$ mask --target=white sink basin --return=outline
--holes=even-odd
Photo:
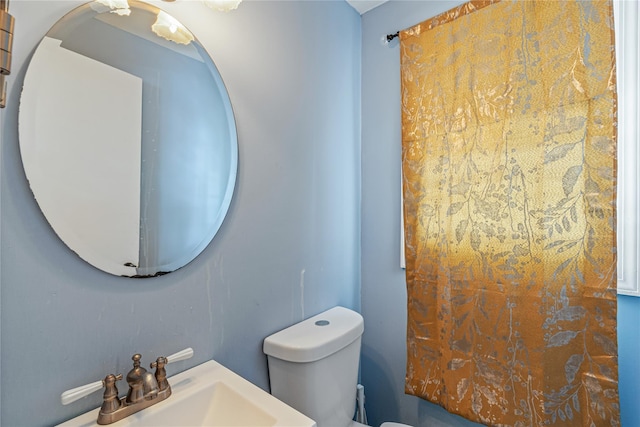
[[[174,426],[257,427],[277,426],[300,427],[316,427],[315,422],[215,361],[209,361],[169,378],[172,394],[168,399],[110,425],[116,427],[153,427]],[[98,408],[59,425],[64,426],[84,427],[97,426]],[[127,384],[119,383],[121,392]]]

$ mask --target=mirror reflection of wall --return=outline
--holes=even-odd
[[[136,260],[139,252],[140,204],[140,147],[142,92],[142,79],[61,47],[58,39],[44,37],[32,62],[32,78],[37,80],[41,89],[37,93],[39,110],[52,111],[56,114],[39,114],[38,126],[24,126],[23,139],[36,141],[37,155],[45,159],[29,172],[30,183],[40,205],[46,209],[48,220],[70,247],[84,254],[88,261],[102,269],[104,259],[116,259],[121,263],[120,274],[125,274],[131,269],[124,264]],[[23,160],[30,164],[35,153],[30,150],[23,150]],[[101,241],[102,245],[87,245],[87,241]],[[50,191],[54,181],[57,191]]]
[[[188,263],[207,246],[222,222],[232,195],[237,164],[237,142],[230,103],[221,78],[207,54],[195,41],[184,45],[161,38],[150,31],[160,10],[139,2],[131,2],[131,13],[127,17],[107,12],[99,14],[86,5],[74,10],[51,29],[34,55],[26,76],[20,111],[20,141],[26,173],[40,207],[56,232],[69,247],[94,266],[114,274],[130,276],[150,276],[172,271]],[[51,71],[46,59],[41,57],[45,44],[52,40],[60,40],[62,49],[140,82],[140,89],[115,84],[126,96],[129,106],[98,112],[94,89],[89,97],[70,96],[74,90],[69,89],[64,103],[73,105],[72,109],[95,112],[99,117],[95,121],[104,125],[102,131],[94,122],[80,139],[101,148],[123,144],[119,161],[105,162],[106,156],[99,151],[79,158],[76,152],[55,160],[52,166],[44,152],[59,150],[63,140],[78,139],[78,121],[62,117],[54,105],[61,100],[50,88],[60,76],[45,78]],[[82,196],[67,196],[65,213],[56,212],[60,197],[71,184],[52,180],[47,168],[74,170],[71,180],[91,183],[96,180],[104,181],[104,189],[92,183]],[[88,73],[76,69],[64,71],[71,82],[85,81]],[[137,135],[137,143],[123,143],[124,137],[111,131],[115,130]],[[131,244],[131,223],[135,221],[137,230],[134,237],[138,245]],[[94,77],[94,86],[107,86],[105,77]],[[55,135],[48,128],[52,122],[63,131]],[[82,216],[82,221],[68,214],[70,210]],[[121,243],[115,243],[114,236],[121,236]],[[127,175],[126,182],[115,183]],[[137,113],[139,118],[127,124]],[[43,101],[43,92],[50,97]]]

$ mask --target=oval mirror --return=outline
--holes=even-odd
[[[174,271],[192,261],[210,242],[218,230],[229,207],[235,183],[237,167],[237,135],[230,101],[220,75],[210,57],[189,31],[176,20],[154,6],[136,1],[97,0],[78,7],[55,24],[40,43],[29,64],[20,101],[19,122],[20,150],[27,179],[41,210],[55,232],[67,246],[92,265],[110,274],[133,277],[150,277]]]

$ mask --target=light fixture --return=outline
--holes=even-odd
[[[107,11],[122,16],[129,16],[131,12],[130,7],[127,0],[94,0],[91,7],[99,13]]]
[[[160,11],[155,22],[152,26],[152,31],[157,35],[170,41],[180,44],[188,45],[190,43],[194,40],[194,36],[178,21],[164,11]]]
[[[237,9],[242,0],[202,0],[204,4],[211,8],[219,11],[226,12]]]
[[[0,108],[4,108],[6,104],[6,89],[5,76],[10,74],[11,68],[12,45],[14,28],[14,18],[8,12],[9,4],[9,0],[0,0]]]

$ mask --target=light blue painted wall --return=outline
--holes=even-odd
[[[437,406],[404,394],[406,317],[406,293],[404,272],[399,265],[400,241],[400,92],[399,49],[397,39],[387,46],[380,44],[382,36],[407,28],[464,2],[453,0],[449,1],[392,1],[364,14],[362,21],[362,301],[362,311],[365,321],[362,361],[362,379],[366,391],[367,413],[372,426],[384,421],[399,421],[419,427],[437,427],[444,426],[467,427],[478,425],[446,412]],[[622,426],[640,426],[640,371],[637,356],[640,352],[640,298],[619,296],[619,353]]]
[[[59,401],[61,391],[131,369],[131,354],[141,352],[145,363],[189,346],[195,349],[195,358],[167,368],[172,374],[213,358],[260,386],[268,388],[267,363],[260,349],[263,338],[284,327],[338,304],[359,310],[360,284],[360,16],[343,1],[246,1],[234,13],[217,13],[196,2],[157,3],[188,26],[212,55],[230,93],[238,128],[240,162],[235,195],[228,216],[213,243],[191,265],[169,275],[143,280],[112,277],[84,263],[61,242],[51,230],[33,198],[22,169],[16,133],[19,95],[28,57],[49,26],[80,2],[60,1],[11,2],[11,12],[16,19],[13,72],[10,81],[9,107],[2,112],[1,214],[1,424],[6,427],[52,425],[100,405],[101,392],[63,408]]]
[[[618,334],[619,356],[619,385],[622,426],[640,426],[640,362],[639,358],[640,352],[640,298],[618,295]]]
[[[0,114],[1,237],[0,289],[1,293],[1,425],[30,426],[54,424],[99,405],[100,393],[66,408],[59,405],[60,391],[97,379],[110,372],[127,372],[131,353],[139,350],[146,361],[191,345],[197,356],[172,368],[177,372],[213,357],[265,389],[268,385],[266,361],[260,350],[261,340],[274,331],[337,304],[360,308],[359,281],[362,274],[362,310],[366,321],[361,372],[367,395],[367,410],[372,426],[389,419],[429,427],[476,425],[403,393],[405,355],[406,299],[404,275],[399,266],[400,131],[398,47],[382,47],[380,38],[460,4],[455,1],[395,1],[364,14],[360,44],[360,18],[342,2],[246,2],[231,14],[203,13],[199,2],[156,3],[181,19],[210,51],[228,87],[238,123],[240,164],[236,193],[229,215],[213,243],[192,264],[173,274],[148,281],[114,278],[85,265],[56,238],[37,208],[21,168],[16,136],[19,86],[25,74],[25,60],[47,29],[77,2],[53,1],[11,2],[11,12],[17,19],[13,74],[10,78],[10,106]],[[619,297],[620,385],[624,426],[640,425],[640,374],[635,356],[639,354],[640,298]],[[362,148],[360,144],[360,107],[362,111]],[[360,269],[360,240],[362,245],[362,273]],[[30,402],[19,399],[30,393]],[[362,175],[362,205],[359,189]]]

